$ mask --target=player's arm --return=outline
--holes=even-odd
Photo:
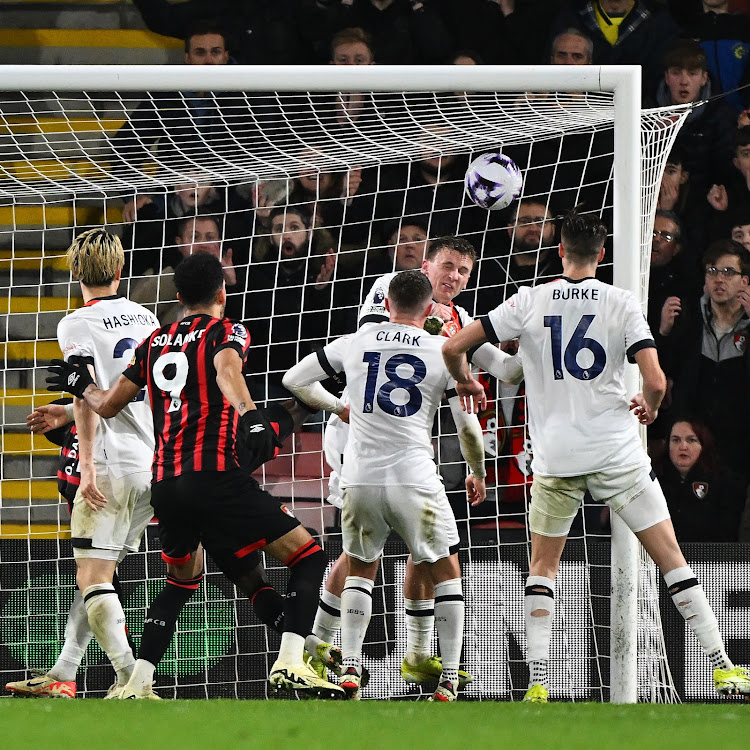
[[[478,505],[486,499],[485,470],[485,452],[481,426],[476,415],[463,410],[460,397],[456,394],[450,397],[448,402],[454,419],[458,434],[461,452],[470,467],[471,473],[466,479],[466,487],[469,501],[472,506]]]
[[[634,396],[631,400],[630,406],[640,423],[648,425],[652,423],[658,415],[658,411],[666,391],[666,377],[660,365],[656,348],[652,346],[641,349],[634,354],[635,361],[639,368],[643,380],[642,391]]]
[[[80,496],[91,510],[96,512],[107,504],[107,499],[98,489],[96,481],[96,470],[94,464],[94,442],[99,419],[98,415],[89,407],[84,399],[76,397],[73,403],[79,449],[79,467],[81,478],[78,492]],[[88,365],[89,372],[93,375],[93,368]]]
[[[235,349],[227,347],[218,351],[214,358],[213,362],[217,372],[216,381],[225,398],[241,416],[248,411],[258,410],[251,397],[243,373],[243,362],[241,356]]]
[[[483,386],[474,378],[469,365],[466,354],[470,350],[476,348],[487,341],[487,336],[481,321],[475,321],[459,331],[445,342],[442,349],[443,356],[446,366],[456,383],[456,390],[463,406],[466,411],[476,412],[486,407],[486,394]]]
[[[475,350],[467,352],[467,357],[471,362],[498,379],[507,383],[518,384],[523,380],[524,374],[520,355],[511,355],[503,351],[496,346],[489,343],[484,343]]]
[[[337,362],[336,352],[341,346],[338,342],[334,342],[318,352],[308,355],[285,374],[282,381],[283,385],[301,401],[310,407],[335,413],[346,420],[346,413],[347,405],[323,387],[321,381],[338,374],[341,370],[335,369],[331,361],[331,357]]]
[[[85,399],[87,405],[101,417],[110,418],[116,415],[137,396],[141,387],[124,376],[120,376],[114,386],[106,391],[97,387],[87,366],[78,362],[54,359],[48,369],[47,390],[56,392],[63,391],[70,393],[79,399]]]

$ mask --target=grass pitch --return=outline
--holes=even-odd
[[[673,706],[643,704],[626,706],[560,703],[537,707],[518,703],[458,703],[450,705],[421,702],[328,702],[216,700],[212,701],[116,702],[91,699],[71,701],[15,698],[0,701],[0,736],[5,747],[53,747],[57,750],[136,748],[142,750],[269,748],[276,750],[330,750],[338,747],[354,750],[432,750],[436,748],[533,750],[603,750],[620,747],[629,750],[706,750],[717,746],[725,750],[747,747],[750,724],[750,703],[734,700],[718,705],[689,704]]]

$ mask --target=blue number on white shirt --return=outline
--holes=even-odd
[[[126,352],[131,351],[137,348],[138,342],[131,338],[123,338],[117,342],[114,348],[113,355],[114,360],[123,358]],[[144,387],[139,392],[131,402],[139,402],[144,400],[146,395],[146,391]]]
[[[562,354],[562,316],[544,316],[544,326],[550,328],[552,358],[554,379],[559,380],[564,379],[563,366],[574,377],[580,380],[591,380],[597,377],[603,370],[606,364],[606,353],[602,345],[594,339],[584,336],[596,315],[583,315]],[[577,356],[583,350],[588,350],[594,355],[594,362],[587,368],[581,368],[578,363]]]
[[[368,413],[372,412],[375,399],[381,410],[393,416],[404,417],[414,414],[421,408],[423,398],[418,386],[425,378],[427,370],[425,363],[416,356],[408,354],[400,354],[392,356],[385,364],[384,371],[388,379],[375,394],[381,356],[380,352],[365,352],[362,360],[368,364],[368,368],[365,389],[363,412]],[[408,392],[409,400],[403,404],[397,404],[392,399],[392,392],[399,389]],[[397,368],[402,365],[412,367],[412,374],[408,377],[404,377],[398,374]]]

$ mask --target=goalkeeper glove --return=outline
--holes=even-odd
[[[251,473],[278,454],[278,450],[282,446],[282,442],[273,428],[258,409],[245,412],[239,419],[237,435],[237,451],[241,466]]]
[[[48,370],[49,375],[46,379],[48,391],[66,391],[79,398],[83,398],[86,388],[95,383],[85,363],[67,362],[60,359],[53,359]]]

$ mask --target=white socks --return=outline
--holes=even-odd
[[[341,627],[341,598],[324,589],[323,590],[316,614],[312,632],[323,641],[329,643],[333,643],[336,635]]]
[[[675,606],[697,638],[714,668],[733,669],[733,664],[726,654],[724,645],[715,615],[708,602],[703,589],[689,566],[684,566],[664,574],[664,579]]]
[[[362,647],[372,611],[372,592],[374,585],[374,581],[364,578],[353,576],[347,576],[341,599],[341,633],[343,660],[343,666],[361,669],[361,661]]]
[[[77,672],[88,645],[93,636],[88,620],[87,612],[81,593],[77,590],[69,611],[65,629],[65,642],[55,664],[47,673],[58,681],[75,681]]]
[[[132,674],[128,682],[128,688],[142,692],[153,684],[154,680],[155,665],[143,659],[138,659],[135,664]]]
[[[407,635],[406,652],[405,658],[411,664],[418,664],[431,656],[431,646],[435,620],[435,599],[415,600],[405,598],[405,622]]]
[[[305,638],[298,634],[286,630],[282,635],[278,659],[282,663],[294,665],[299,665],[303,663],[303,656],[305,645]]]
[[[458,669],[463,642],[464,622],[464,601],[461,578],[455,578],[434,585],[435,597],[435,619],[443,665],[442,678],[450,680],[456,685],[458,681]]]
[[[527,640],[527,661],[530,673],[530,685],[540,684],[549,690],[549,682],[547,670],[552,626],[555,612],[554,585],[554,580],[541,576],[529,576],[526,583],[524,602],[524,616]]]
[[[126,684],[132,672],[135,660],[127,640],[125,626],[125,615],[120,601],[111,582],[90,585],[82,594],[90,627],[99,644],[110,660],[117,674],[118,683]]]

